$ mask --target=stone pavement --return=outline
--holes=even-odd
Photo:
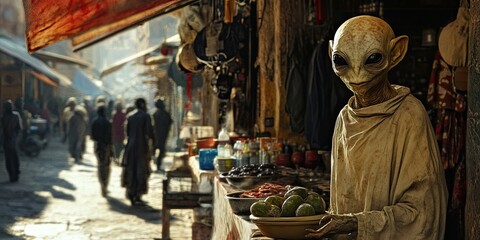
[[[71,240],[120,239],[161,239],[162,180],[164,176],[158,173],[152,173],[149,182],[150,189],[148,194],[144,196],[144,200],[148,202],[148,206],[131,206],[125,195],[125,189],[120,186],[121,167],[113,163],[109,187],[109,194],[106,199],[101,196],[99,183],[97,179],[96,159],[92,152],[94,143],[87,141],[87,151],[81,164],[76,164],[68,156],[66,144],[61,143],[58,137],[52,137],[48,146],[38,157],[32,158],[20,152],[21,172],[19,183],[8,183],[8,176],[5,168],[4,153],[0,152],[0,239],[5,240],[27,239],[48,240],[66,239]],[[192,234],[191,227],[193,220],[193,210],[172,210],[170,231],[171,239],[191,239]],[[166,157],[165,162],[167,169],[172,163],[172,157]]]

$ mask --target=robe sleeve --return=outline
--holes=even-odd
[[[398,135],[397,148],[394,153],[393,173],[391,179],[391,198],[394,204],[384,207],[379,211],[368,211],[354,214],[358,221],[358,239],[396,239],[400,238],[405,239],[443,239],[445,220],[447,193],[443,171],[440,160],[438,148],[430,122],[424,109],[421,109],[419,113],[408,111],[398,124]]]

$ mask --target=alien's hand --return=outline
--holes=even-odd
[[[352,215],[338,215],[330,214],[325,216],[319,221],[320,228],[316,230],[311,229],[307,229],[308,234],[304,236],[307,238],[314,238],[331,237],[337,235],[346,235],[346,234],[355,236],[358,228],[357,222],[357,218]]]

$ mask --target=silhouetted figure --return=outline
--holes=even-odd
[[[114,149],[114,155],[117,160],[119,160],[121,153],[122,150],[124,149],[125,131],[126,112],[124,111],[123,106],[121,102],[116,103],[116,109],[114,112],[112,119],[113,130],[112,137]]]
[[[122,164],[123,168],[122,177],[122,187],[126,187],[126,195],[132,205],[140,205],[145,204],[140,197],[148,192],[148,179],[151,173],[150,164],[150,157],[149,140],[154,138],[153,133],[150,115],[147,113],[146,102],[143,98],[138,98],[135,102],[136,109],[127,115],[126,132],[128,141],[123,158]]]
[[[105,113],[106,108],[104,104],[97,105],[97,116],[92,122],[91,137],[94,142],[94,151],[97,159],[98,175],[99,181],[101,186],[101,190],[102,196],[106,196],[108,192],[107,190],[108,186],[111,169],[110,167],[111,163],[112,145],[112,126],[108,119],[106,118]]]
[[[13,104],[11,100],[7,100],[3,106],[4,110],[4,114],[1,120],[3,129],[4,141],[3,145],[4,149],[6,168],[10,178],[10,182],[17,182],[19,178],[20,171],[19,169],[20,165],[16,145],[17,147],[17,138],[19,134],[22,129],[21,118],[18,112],[13,111]]]
[[[87,111],[81,106],[77,106],[74,110],[72,115],[68,121],[67,127],[67,131],[68,147],[70,153],[77,163],[81,161],[83,157],[85,136],[86,136],[88,122],[86,117]]]
[[[60,116],[61,116],[60,112],[60,108],[58,102],[59,101],[55,98],[50,98],[47,103],[47,108],[50,113],[51,127],[51,132],[55,135],[59,132],[60,128]]]
[[[19,144],[21,148],[22,149],[26,140],[30,126],[29,123],[29,119],[31,118],[31,114],[27,111],[24,108],[24,101],[22,97],[20,97],[15,100],[14,106],[14,110],[15,109],[20,118],[22,128],[18,136],[18,139],[17,144]]]
[[[74,97],[71,97],[67,99],[65,108],[63,110],[61,122],[63,135],[62,142],[66,142],[67,140],[68,127],[68,123],[71,117],[73,116],[76,105],[76,101]]]
[[[162,171],[161,167],[162,163],[162,159],[165,157],[166,149],[166,142],[170,128],[172,123],[172,119],[170,115],[165,108],[164,102],[161,98],[157,98],[155,102],[156,109],[153,114],[155,139],[154,144],[154,149],[153,153],[155,154],[155,150],[159,149],[159,153],[156,159],[157,171]]]

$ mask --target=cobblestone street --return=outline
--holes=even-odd
[[[46,150],[42,151],[38,157],[31,158],[20,152],[21,172],[19,183],[8,183],[8,176],[6,171],[3,151],[0,155],[0,239],[70,239],[161,239],[162,180],[164,175],[157,173],[152,173],[149,182],[150,189],[148,194],[144,196],[144,200],[148,202],[148,206],[131,206],[125,195],[125,189],[120,186],[121,167],[113,163],[109,187],[109,194],[107,198],[101,197],[100,186],[97,179],[96,159],[92,152],[94,143],[87,141],[87,151],[81,164],[75,164],[72,158],[68,158],[67,145],[60,142],[59,137],[52,137]],[[171,239],[191,239],[191,225],[193,221],[193,210],[172,210],[170,233]],[[172,164],[172,157],[167,157],[164,165],[168,166]]]

